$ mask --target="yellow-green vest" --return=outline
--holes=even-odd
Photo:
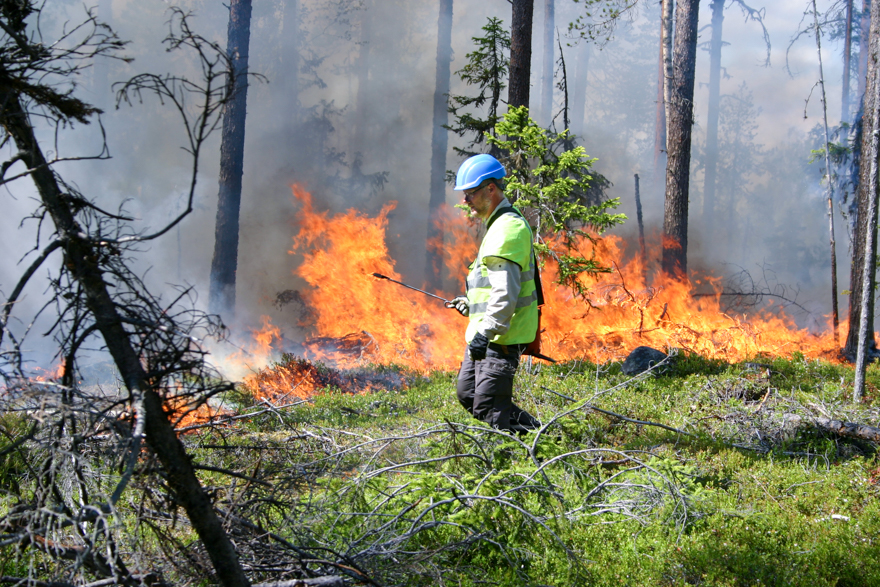
[[[535,339],[538,326],[538,301],[535,278],[535,257],[533,253],[531,229],[521,213],[510,205],[497,210],[487,224],[487,232],[480,246],[476,260],[470,265],[467,280],[467,296],[469,304],[469,324],[465,335],[468,344],[479,330],[479,326],[485,314],[491,288],[484,259],[488,257],[499,257],[516,263],[521,269],[521,287],[508,332],[495,336],[490,342],[505,345],[530,343]]]

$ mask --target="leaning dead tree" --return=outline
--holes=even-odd
[[[74,96],[73,77],[100,57],[118,57],[125,44],[90,12],[84,22],[50,42],[40,27],[41,3],[25,1],[0,3],[0,119],[2,144],[8,155],[2,166],[2,184],[31,179],[39,197],[33,216],[39,223],[38,246],[44,248],[3,306],[2,332],[12,349],[4,353],[5,407],[3,457],[19,459],[23,480],[35,480],[1,519],[4,544],[42,552],[47,560],[30,562],[18,584],[35,584],[36,579],[56,580],[55,584],[74,584],[87,578],[112,579],[118,584],[139,584],[158,579],[148,559],[127,560],[123,553],[132,546],[119,544],[117,510],[130,482],[147,470],[158,470],[170,510],[183,509],[211,562],[217,582],[230,586],[249,586],[237,554],[210,499],[195,474],[195,467],[173,427],[174,412],[204,403],[210,395],[229,388],[207,367],[197,336],[216,327],[210,318],[183,307],[184,295],[169,302],[153,296],[129,267],[130,257],[143,244],[168,232],[191,213],[200,154],[207,138],[217,127],[231,69],[224,51],[190,30],[186,14],[173,8],[167,40],[168,50],[186,50],[196,54],[203,78],[197,81],[171,75],[140,75],[119,87],[119,99],[126,102],[156,96],[180,112],[193,164],[186,209],[165,226],[153,231],[138,231],[124,212],[107,213],[63,179],[56,167],[58,146],[44,149],[37,131],[65,132],[75,123],[86,125],[101,112]],[[59,313],[52,327],[64,370],[58,389],[31,383],[22,369],[21,338],[8,327],[18,298],[39,266],[52,257],[53,251],[62,251],[62,262],[52,269],[50,307]],[[81,349],[98,344],[111,356],[125,388],[117,402],[86,396],[75,384]],[[118,464],[117,474],[105,470],[96,482],[87,457],[96,450]],[[151,455],[143,462],[142,443]],[[105,445],[107,437],[118,444]],[[18,425],[26,434],[14,433]]]

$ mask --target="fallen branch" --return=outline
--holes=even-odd
[[[621,420],[639,425],[655,426],[677,433],[689,436],[695,436],[694,434],[689,432],[659,423],[647,421],[632,419],[622,415],[602,409],[590,404],[585,404],[582,406],[601,413]]]
[[[814,417],[804,417],[793,414],[784,414],[784,420],[788,426],[795,428],[808,424],[823,431],[844,437],[853,438],[875,442],[880,442],[880,428],[857,423],[831,419],[832,418]]]

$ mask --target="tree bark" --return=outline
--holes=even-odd
[[[144,418],[146,442],[158,457],[165,470],[168,483],[204,545],[221,583],[228,587],[245,587],[250,584],[241,567],[235,550],[196,476],[188,455],[175,433],[164,409],[161,397],[149,385],[146,373],[127,333],[97,261],[98,251],[75,220],[69,202],[46,161],[34,134],[32,125],[17,96],[6,89],[0,89],[0,102],[4,105],[2,123],[24,157],[24,162],[32,172],[33,179],[42,202],[52,219],[61,240],[69,270],[86,293],[86,303],[131,396],[137,418]]]
[[[660,183],[661,169],[665,169],[664,156],[666,152],[666,86],[666,53],[665,48],[667,28],[666,11],[666,4],[672,0],[662,0],[661,4],[660,25],[660,41],[658,55],[658,63],[657,86],[655,118],[654,157],[654,167],[653,180],[655,185]]]
[[[450,89],[450,74],[452,55],[451,37],[453,14],[453,0],[440,0],[438,24],[438,34],[432,128],[432,148],[427,241],[427,273],[429,285],[435,289],[442,289],[442,247],[444,232],[439,214],[446,200],[446,160],[448,144],[448,131],[444,127],[448,122],[448,96]]]
[[[508,107],[529,106],[531,46],[533,11],[534,0],[512,0],[511,50],[510,57]]]
[[[674,20],[673,13],[675,4],[673,0],[662,0],[661,11],[661,35],[663,78],[663,99],[665,120],[667,125],[669,120],[669,110],[672,100],[672,82],[674,74],[673,61],[673,32]],[[669,147],[665,143],[664,148]]]
[[[830,138],[827,111],[828,111],[826,98],[827,94],[824,81],[824,72],[821,49],[821,38],[816,1],[813,0],[812,4],[814,17],[814,25],[817,49],[817,58],[819,66],[819,80],[820,94],[823,113],[823,124],[825,143],[824,155],[826,168],[825,174],[828,209],[831,267],[832,305],[832,316],[834,337],[837,341],[839,326],[839,316],[837,294],[836,240],[834,231],[833,210],[833,187],[831,175]]]
[[[554,0],[545,0],[544,5],[544,49],[542,73],[542,97],[541,101],[542,107],[542,126],[549,129],[553,116],[554,55],[555,21]]]
[[[869,300],[873,299],[873,282],[872,278],[876,265],[871,263],[863,263],[861,299],[858,338],[853,397],[853,402],[859,404],[864,393],[868,348],[868,316],[873,314],[869,310]],[[877,95],[878,85],[876,79],[873,85],[875,90],[872,110],[870,114],[872,130],[871,134],[869,155],[871,163],[869,186],[869,193],[873,195],[869,200],[869,208],[866,215],[868,227],[875,227],[875,230],[866,230],[864,247],[866,251],[876,251],[877,201],[878,181],[878,168],[880,153],[880,96]]]
[[[640,191],[640,183],[638,174],[634,174],[635,192],[635,199],[637,215],[637,220],[639,236],[640,254],[643,267],[645,267],[647,254],[646,253],[646,248],[642,210]]]
[[[783,418],[784,422],[784,427],[789,430],[794,430],[804,426],[809,425],[822,431],[843,437],[860,439],[875,442],[880,442],[880,428],[857,423],[844,421],[821,417],[804,417],[794,414],[785,414]]]
[[[693,108],[699,0],[679,0],[676,4],[672,88],[668,112],[666,189],[661,269],[666,275],[687,275],[688,204],[691,145],[693,118]]]
[[[862,14],[860,20],[859,63],[857,100],[862,101],[865,93],[865,83],[867,76],[869,46],[871,15],[871,0],[863,0],[862,9]]]
[[[225,106],[222,131],[218,205],[215,226],[215,244],[211,270],[209,306],[212,313],[221,314],[229,321],[234,317],[237,262],[245,132],[249,42],[251,13],[251,0],[231,0],[228,30],[227,54],[232,59],[233,71],[233,83],[232,96]]]
[[[715,200],[718,154],[718,143],[720,100],[721,65],[723,13],[725,0],[713,0],[711,4],[712,14],[711,26],[712,30],[710,45],[710,72],[709,79],[708,112],[706,128],[706,143],[703,212],[703,229],[706,234],[712,234],[714,227]]]
[[[878,60],[880,60],[880,1],[871,5],[869,41],[862,48],[867,60],[866,90],[863,96],[863,106],[861,152],[857,198],[858,202],[857,218],[853,238],[852,256],[850,280],[849,319],[847,337],[843,353],[850,361],[854,361],[857,355],[859,340],[859,326],[861,321],[863,302],[862,295],[865,270],[865,263],[869,263],[867,291],[873,293],[875,284],[875,262],[877,251],[877,225],[870,223],[869,212],[872,201],[876,201],[876,187],[871,185],[872,158],[878,155],[871,150],[871,142],[874,129],[871,114],[874,110],[878,92]],[[870,294],[865,301],[867,328],[867,337],[865,342],[872,356],[876,351],[876,342],[874,338],[874,295]],[[869,251],[866,247],[868,229],[872,232],[873,246]]]

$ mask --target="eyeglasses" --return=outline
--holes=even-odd
[[[476,194],[490,185],[488,183],[484,185],[473,190],[469,192],[464,192],[464,197],[465,201],[471,201],[474,195]]]

